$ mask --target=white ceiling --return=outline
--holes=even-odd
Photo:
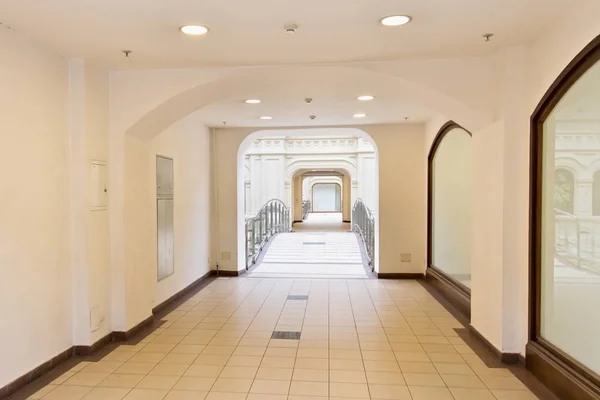
[[[236,127],[321,126],[408,122],[424,122],[435,116],[435,112],[417,103],[399,91],[386,80],[378,77],[360,78],[352,74],[335,74],[324,72],[320,73],[316,73],[299,76],[283,85],[263,85],[260,90],[249,92],[240,92],[238,96],[205,107],[199,111],[202,119],[210,126],[223,126],[222,122],[227,122],[227,127]],[[375,95],[375,101],[358,101],[357,97],[363,94]],[[259,104],[246,104],[243,99],[258,98],[263,102]],[[354,113],[364,113],[368,116],[364,118],[353,118]],[[272,116],[273,120],[260,120],[259,116]],[[314,99],[309,104],[304,101],[307,97]],[[310,115],[317,116],[314,120],[309,119]]]
[[[164,68],[212,65],[256,65],[290,63],[312,63],[395,59],[405,57],[457,56],[485,54],[504,46],[525,42],[558,18],[567,7],[579,0],[279,0],[1,0],[0,5],[0,21],[12,26],[14,30],[49,45],[65,56],[77,56],[103,62],[113,68]],[[410,14],[414,20],[404,27],[388,28],[378,25],[379,18],[392,14]],[[210,27],[209,35],[198,38],[184,37],[178,30],[179,25],[196,23]],[[286,35],[282,29],[285,23],[298,23],[299,29],[296,35]],[[485,43],[481,34],[494,31],[495,35],[491,43]],[[133,50],[132,57],[126,61],[120,52],[125,49]]]

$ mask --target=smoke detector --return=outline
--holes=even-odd
[[[305,101],[307,104],[311,104],[313,100],[312,98],[305,98]]]
[[[312,120],[316,119],[316,115],[311,115],[308,117]]]
[[[291,35],[295,34],[298,28],[299,27],[295,24],[286,24],[284,27],[285,33]]]

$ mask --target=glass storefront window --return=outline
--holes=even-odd
[[[470,262],[472,241],[472,170],[473,166],[472,143],[471,135],[463,129],[454,128],[444,133],[436,149],[431,166],[432,170],[431,196],[432,200],[431,264],[461,284],[469,288],[471,281],[471,266]]]
[[[541,249],[540,284],[540,336],[595,373],[600,374],[600,277],[600,180],[600,63],[596,63],[582,75],[560,100],[543,122],[542,135]]]

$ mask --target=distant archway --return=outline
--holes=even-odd
[[[379,201],[379,174],[378,151],[375,141],[367,133],[360,129],[356,128],[301,128],[299,129],[271,129],[273,130],[258,129],[249,133],[239,145],[237,158],[238,162],[237,183],[238,187],[237,194],[237,223],[238,263],[238,269],[242,268],[246,264],[245,255],[245,215],[244,211],[245,197],[245,182],[244,178],[245,168],[245,157],[246,153],[254,141],[260,138],[281,136],[312,137],[316,135],[335,134],[339,135],[341,134],[353,136],[367,140],[372,146],[375,154],[374,177],[374,181],[375,193],[374,193],[376,208]],[[378,231],[379,223],[378,213],[375,213],[375,244],[374,269],[377,273],[379,266],[379,235]],[[293,173],[300,171],[302,166],[299,163]]]

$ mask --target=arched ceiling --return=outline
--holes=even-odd
[[[150,1],[146,0],[1,0],[0,5],[0,22],[55,49],[64,57],[80,57],[101,62],[113,68],[184,68],[210,65],[214,66],[263,65],[297,63],[323,63],[397,59],[411,57],[455,57],[488,54],[502,47],[526,43],[582,0],[406,0],[402,1],[378,0],[254,0],[250,1],[230,0],[207,1],[189,0]],[[411,24],[398,28],[383,28],[377,21],[390,14],[407,14],[413,17]],[[203,24],[210,28],[209,34],[198,38],[185,37],[177,29],[183,24]],[[294,22],[300,26],[295,35],[285,35],[283,25]],[[491,43],[485,43],[481,35],[487,32],[496,33]],[[121,53],[125,48],[134,51],[128,60]]]

